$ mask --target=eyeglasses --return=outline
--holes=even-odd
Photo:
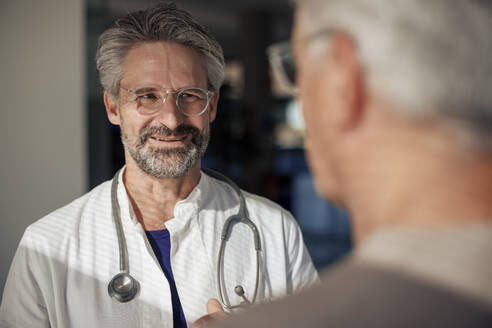
[[[131,94],[134,97],[130,100],[136,103],[136,108],[139,113],[143,115],[151,115],[157,113],[166,101],[169,94],[172,94],[175,98],[176,106],[181,113],[187,116],[201,116],[207,109],[214,92],[196,87],[189,87],[180,89],[175,91],[153,87],[144,87],[134,90],[119,86],[125,91]]]
[[[292,50],[291,42],[287,41],[285,42],[277,43],[272,45],[267,48],[267,55],[268,55],[271,67],[272,67],[274,76],[280,84],[281,89],[288,91],[291,95],[296,95],[298,90],[295,85],[296,79],[296,66]]]
[[[287,91],[292,95],[297,95],[298,91],[296,84],[296,75],[297,69],[292,49],[292,44],[289,40],[284,42],[276,43],[268,47],[266,51],[275,77],[276,77],[282,89]],[[332,36],[336,30],[330,29],[322,29],[305,37],[301,41],[303,44],[316,39],[322,36]]]

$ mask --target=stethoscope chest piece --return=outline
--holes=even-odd
[[[132,277],[129,273],[125,272],[120,272],[112,278],[108,285],[108,292],[111,297],[120,302],[127,302],[133,299],[137,294],[140,288],[138,281]]]
[[[112,214],[117,234],[120,257],[120,272],[112,278],[108,285],[108,292],[111,298],[112,298],[119,302],[127,302],[133,300],[138,293],[140,288],[139,282],[129,274],[129,265],[128,252],[124,233],[120,215],[120,209],[117,198],[118,177],[120,172],[119,170],[115,175],[112,181],[111,192]]]

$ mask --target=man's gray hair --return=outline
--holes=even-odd
[[[334,29],[346,32],[355,41],[365,69],[367,81],[372,88],[400,104],[401,109],[404,114],[420,118],[434,117],[441,120],[458,122],[466,127],[480,143],[492,150],[492,1],[483,0],[298,0],[302,7],[300,22],[306,35],[325,29]]]
[[[130,13],[116,20],[113,25],[100,36],[96,56],[96,64],[104,90],[115,97],[119,95],[119,88],[123,73],[123,61],[129,50],[138,43],[147,42],[170,41],[186,46],[196,51],[203,59],[207,75],[208,88],[218,91],[223,81],[225,65],[222,48],[213,36],[186,11],[177,7],[174,3],[160,3],[147,9]]]

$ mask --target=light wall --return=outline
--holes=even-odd
[[[28,225],[55,209],[83,194],[86,190],[86,156],[85,45],[85,9],[83,0],[9,0],[0,2],[0,164],[0,292],[1,296],[11,261],[23,232]]]

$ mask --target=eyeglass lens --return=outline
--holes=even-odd
[[[297,92],[296,91],[296,67],[294,58],[290,42],[282,42],[273,45],[267,48],[267,53],[270,60],[271,66],[276,77],[276,80],[279,84],[280,89],[290,94]]]
[[[296,82],[296,67],[293,55],[291,51],[290,50],[280,54],[280,55],[282,67],[287,78],[290,83],[294,86]]]

